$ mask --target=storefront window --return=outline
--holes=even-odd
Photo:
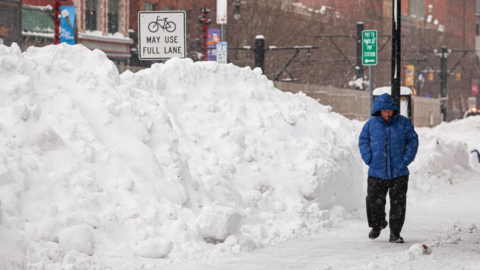
[[[108,3],[108,32],[110,33],[114,33],[118,32],[118,25],[119,3],[118,1],[120,0],[109,0]]]
[[[86,26],[86,30],[88,30],[92,31],[97,30],[97,22],[96,18],[97,0],[86,0],[85,19]]]

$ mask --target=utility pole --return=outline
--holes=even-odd
[[[401,0],[394,0],[393,6],[392,27],[392,49],[391,82],[392,85],[391,90],[392,97],[399,108],[400,108],[400,98],[401,68]]]
[[[447,90],[447,77],[449,73],[447,69],[447,59],[451,51],[446,48],[446,46],[443,46],[438,54],[436,50],[434,50],[434,51],[436,55],[440,57],[441,62],[440,73],[441,87],[440,91],[441,97],[441,110],[442,120],[444,121],[448,121],[447,112],[448,101]]]
[[[443,121],[447,121],[447,104],[448,106],[447,98],[448,100],[447,93],[447,63],[448,51],[447,49],[444,45],[441,49],[441,101],[441,112],[443,116]]]
[[[445,46],[443,46],[440,51],[436,50],[437,49],[433,50],[435,55],[440,57],[440,70],[435,69],[431,64],[426,61],[432,69],[430,70],[424,70],[420,72],[425,73],[429,73],[431,72],[440,73],[440,78],[441,82],[440,87],[441,107],[442,121],[448,121],[447,109],[448,107],[448,98],[447,79],[449,75],[455,71],[457,67],[461,64],[462,60],[466,57],[468,53],[476,53],[476,50],[465,50],[449,49]],[[458,60],[454,66],[449,70],[447,68],[447,62],[448,56],[453,53],[464,53]]]
[[[364,23],[362,22],[357,22],[357,33],[356,37],[357,41],[356,48],[356,68],[355,66],[356,72],[356,80],[362,79],[361,80],[362,82],[360,86],[357,86],[356,90],[364,90],[364,84],[363,82],[364,78],[364,74],[362,62],[362,33],[364,29]]]

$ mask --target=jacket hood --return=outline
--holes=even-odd
[[[373,116],[380,116],[380,112],[383,110],[393,110],[395,115],[399,113],[399,109],[394,100],[389,94],[385,93],[375,99],[373,106],[373,108],[371,114]]]

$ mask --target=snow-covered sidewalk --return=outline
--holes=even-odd
[[[169,265],[166,269],[210,269],[310,269],[315,270],[332,269],[470,269],[480,269],[480,228],[477,228],[480,223],[480,180],[476,171],[468,174],[457,176],[455,185],[446,186],[434,192],[411,198],[408,204],[406,223],[402,234],[405,239],[406,244],[392,244],[388,242],[389,229],[384,230],[379,238],[374,241],[369,240],[367,236],[369,229],[364,217],[345,221],[334,228],[324,230],[320,233],[277,246],[234,257]],[[422,254],[417,244],[426,244],[433,251],[431,255]]]

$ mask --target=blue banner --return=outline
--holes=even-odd
[[[61,12],[60,29],[61,27],[60,34],[60,42],[62,43],[64,42],[68,44],[73,45],[75,44],[74,30],[76,13],[75,6],[61,6]]]

